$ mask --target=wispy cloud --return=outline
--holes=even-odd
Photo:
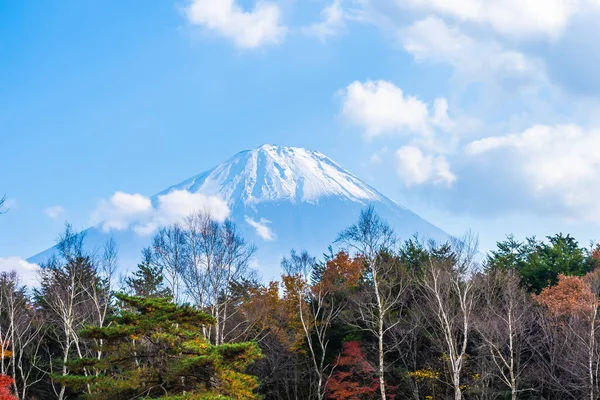
[[[469,0],[459,1],[437,0],[396,0],[401,7],[428,12],[434,12],[454,19],[491,27],[496,32],[511,38],[528,39],[539,37],[555,38],[563,33],[572,17],[587,5],[594,5],[594,0],[573,1],[565,0],[524,1],[520,0]]]
[[[454,68],[456,78],[461,82],[468,83],[472,82],[493,83],[518,89],[524,86],[537,87],[547,83],[544,63],[535,57],[529,56],[518,50],[508,49],[497,41],[476,39],[464,33],[459,26],[450,26],[441,18],[434,16],[429,16],[413,23],[400,31],[400,39],[404,48],[408,53],[412,54],[417,62],[441,63],[449,65]]]
[[[275,238],[274,232],[267,225],[272,222],[263,218],[261,218],[258,222],[248,216],[245,216],[245,221],[252,227],[256,230],[257,235],[261,237],[264,241],[273,241]]]
[[[324,8],[321,12],[321,21],[306,27],[302,28],[302,32],[307,35],[318,37],[324,43],[328,38],[337,36],[346,28],[346,14],[343,8],[340,0],[335,0],[330,5]]]
[[[245,49],[254,49],[265,45],[283,43],[287,30],[281,19],[281,10],[277,4],[261,1],[257,2],[252,11],[245,11],[233,0],[192,0],[185,10],[189,22],[195,25],[203,26],[206,30],[214,32],[232,41],[237,47]]]
[[[62,207],[57,205],[58,206],[54,206],[46,208],[43,212],[50,218],[54,220],[56,220],[62,216],[66,210]]]
[[[600,137],[600,129],[586,129],[577,125],[535,125],[519,133],[513,133],[502,136],[488,137],[474,141],[466,146],[465,153],[472,158],[471,162],[476,165],[482,158],[495,161],[493,171],[489,171],[489,184],[504,177],[527,190],[529,197],[533,199],[535,207],[546,210],[549,208],[568,217],[600,223],[600,187],[597,180],[600,175]]]

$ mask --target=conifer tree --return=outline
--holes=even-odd
[[[155,298],[159,297],[164,298],[171,298],[172,294],[170,289],[164,286],[163,270],[161,266],[153,264],[151,259],[151,255],[149,251],[144,251],[144,261],[137,266],[137,270],[133,274],[133,276],[126,278],[125,283],[129,292],[133,295],[149,298]]]
[[[165,400],[222,399],[258,399],[254,392],[258,385],[256,378],[243,372],[261,354],[256,343],[239,343],[214,346],[202,336],[202,327],[215,323],[212,317],[187,305],[178,305],[165,298],[145,298],[117,294],[118,298],[125,306],[119,315],[114,318],[111,325],[106,327],[90,327],[81,332],[82,337],[102,341],[103,359],[81,359],[71,364],[71,370],[80,374],[57,378],[76,390],[89,387],[90,394],[85,397],[91,400],[111,399],[116,400],[145,399],[156,398]],[[94,375],[82,373],[86,369],[99,371]]]

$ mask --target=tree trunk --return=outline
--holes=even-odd
[[[462,400],[462,392],[460,386],[460,371],[454,371],[453,375],[453,382],[455,391],[454,395],[454,399],[457,400]]]
[[[374,284],[375,293],[377,301],[378,313],[378,352],[379,374],[380,392],[382,400],[386,400],[385,376],[384,351],[383,341],[384,329],[384,320],[383,309],[380,292],[379,291],[379,283],[377,280],[377,275],[376,271],[373,267],[372,272]]]
[[[595,337],[595,321],[597,312],[597,308],[595,306],[592,316],[590,332],[590,336],[588,352],[588,359],[589,379],[589,383],[590,387],[589,390],[590,396],[590,400],[596,400],[595,394],[594,363]]]
[[[513,308],[513,303],[511,298],[510,302],[508,315],[509,335],[510,364],[510,368],[511,392],[511,400],[517,400],[517,385],[515,373],[515,362],[513,330],[513,322],[512,318],[513,316],[512,312]]]
[[[69,348],[67,347],[64,353],[63,360],[62,372],[62,376],[66,376],[68,372],[67,371],[67,367],[66,362],[67,364],[68,358]],[[66,388],[65,384],[61,384],[61,388],[58,396],[58,400],[63,400]]]
[[[383,336],[383,318],[381,317],[380,319],[378,345],[379,343],[379,377],[380,387],[381,399],[384,400],[386,399],[385,378],[384,371],[385,373],[384,359]]]

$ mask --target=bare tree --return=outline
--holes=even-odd
[[[155,265],[164,271],[166,280],[174,301],[177,302],[181,300],[181,278],[188,255],[187,254],[186,239],[181,224],[175,224],[169,227],[160,229],[158,233],[153,238],[151,247],[144,250],[145,258],[148,258]]]
[[[91,274],[89,284],[82,286],[89,300],[88,304],[91,320],[91,324],[98,327],[105,327],[111,304],[112,288],[113,279],[117,268],[118,252],[115,239],[111,237],[104,245],[102,254],[99,260],[93,260],[95,273]],[[99,361],[103,355],[101,349],[103,342],[101,338],[98,343],[96,354]]]
[[[527,346],[527,337],[532,335],[533,317],[532,302],[530,297],[521,286],[520,278],[515,270],[491,269],[484,275],[477,276],[475,281],[479,299],[474,326],[483,341],[483,348],[490,358],[495,369],[496,376],[500,378],[500,381],[510,389],[512,400],[516,400],[519,393],[523,391],[521,384],[522,375],[530,360],[531,351]]]
[[[310,276],[316,264],[316,259],[303,250],[299,255],[295,250],[291,250],[289,258],[285,257],[282,259],[281,266],[284,272],[282,276],[282,282],[284,289],[284,301],[289,301],[294,314],[297,313],[309,351],[310,361],[317,381],[316,396],[312,395],[321,400],[324,396],[323,384],[324,362],[325,352],[318,354],[317,351],[327,346],[322,335],[320,335],[325,333],[317,328],[319,313],[320,309],[315,310],[311,307],[310,296]],[[316,389],[312,386],[311,391]],[[313,312],[316,311],[317,315]]]
[[[600,305],[600,270],[595,270],[586,276],[588,285],[593,296],[588,303],[588,314],[586,319],[588,323],[588,328],[586,331],[587,340],[583,341],[587,346],[589,390],[590,399],[596,399],[600,393],[599,386],[599,373],[600,366],[598,350],[598,342],[597,337],[599,324],[598,315],[598,308]]]
[[[176,300],[188,299],[198,307],[210,313],[215,318],[216,324],[204,328],[206,337],[211,339],[216,344],[221,344],[230,340],[230,332],[226,328],[229,321],[236,312],[231,306],[232,298],[231,292],[233,283],[240,282],[250,275],[249,262],[255,251],[255,247],[247,244],[238,232],[232,221],[227,220],[222,223],[215,221],[209,213],[197,212],[185,218],[183,222],[161,230],[154,238],[151,250],[151,259],[166,272],[171,291]]]
[[[290,351],[286,343],[282,343],[275,335],[267,335],[260,343],[262,352],[264,357],[256,362],[251,368],[251,371],[262,377],[261,382],[261,392],[269,399],[293,400],[314,399],[314,392],[313,375],[309,359],[303,356]]]
[[[110,283],[116,255],[113,244],[106,245],[105,259],[101,262],[90,254],[85,252],[83,246],[85,234],[74,232],[71,226],[67,224],[65,232],[60,236],[57,247],[58,253],[41,267],[41,286],[36,294],[55,339],[61,350],[61,371],[57,374],[64,376],[69,375],[68,362],[74,358],[85,358],[94,354],[93,346],[80,338],[79,331],[87,326],[98,326],[105,322],[110,302]],[[56,385],[53,381],[53,388],[58,399],[65,399],[66,387],[62,382]],[[50,363],[50,373],[57,375],[54,365]],[[92,371],[84,369],[86,375]],[[95,352],[96,356],[100,357],[101,353]],[[111,276],[101,276],[105,273]]]
[[[286,299],[285,293],[280,298],[280,282],[272,281],[266,286],[250,281],[246,281],[240,285],[235,285],[239,303],[235,304],[239,311],[234,319],[241,326],[233,328],[241,331],[233,339],[245,341],[253,340],[259,343],[264,357],[256,362],[251,368],[252,373],[261,376],[261,391],[267,398],[291,400],[315,399],[316,378],[311,363],[310,357],[306,357],[304,349],[304,336],[302,328],[298,322],[297,303],[294,299]],[[238,295],[243,292],[243,296]]]
[[[189,216],[184,220],[184,233],[188,250],[188,256],[184,269],[183,280],[186,287],[186,292],[198,306],[209,310],[217,322],[211,327],[207,327],[214,332],[208,334],[217,345],[228,341],[230,332],[226,330],[227,324],[236,312],[231,306],[232,302],[232,284],[240,281],[249,276],[249,262],[256,250],[254,246],[248,245],[238,232],[233,221],[227,220],[222,223],[216,222],[210,214],[200,212]]]
[[[334,368],[325,362],[330,339],[329,329],[347,305],[349,289],[357,284],[362,272],[362,259],[353,260],[345,252],[341,252],[327,261],[324,265],[317,264],[316,259],[304,251],[299,256],[293,249],[289,258],[283,258],[282,267],[286,274],[282,276],[285,290],[284,296],[295,305],[309,350],[309,354],[316,378],[316,397],[320,400],[324,399],[328,380]],[[329,375],[325,374],[329,368]]]
[[[528,343],[534,352],[536,373],[530,377],[535,388],[540,394],[540,398],[557,399],[579,399],[587,397],[587,369],[587,357],[583,354],[580,344],[569,328],[565,329],[564,323],[558,318],[548,313],[545,309],[537,307],[535,320],[538,335],[528,338]]]
[[[391,319],[391,312],[399,306],[403,298],[407,284],[398,267],[393,252],[396,241],[393,230],[375,211],[372,205],[361,211],[358,222],[340,233],[336,242],[346,246],[354,251],[364,259],[368,277],[368,286],[354,300],[360,318],[354,322],[356,326],[371,333],[376,338],[378,345],[378,370],[380,395],[382,400],[386,400],[386,393],[385,370],[386,372],[384,337],[399,322]]]
[[[432,314],[436,323],[442,347],[447,355],[454,393],[454,399],[459,400],[463,398],[461,383],[461,375],[467,355],[467,347],[469,340],[469,334],[473,327],[473,310],[476,294],[473,287],[473,282],[470,275],[475,271],[476,267],[474,260],[477,250],[477,240],[468,234],[461,240],[454,240],[447,254],[436,254],[435,248],[430,252],[429,261],[424,270],[421,286],[425,301],[423,307]]]
[[[15,271],[8,273],[4,272],[0,274],[0,332],[1,370],[3,374],[9,373],[14,379],[13,385],[15,395],[20,399],[27,399],[29,389],[43,378],[43,374],[40,368],[40,358],[39,354],[42,341],[41,333],[43,324],[39,314],[30,302],[26,293],[26,288],[20,286],[20,281]]]
[[[545,340],[546,348],[540,346],[544,353],[551,354],[557,350],[561,350],[559,363],[548,357],[541,357],[543,367],[548,370],[553,384],[560,388],[573,394],[579,392],[587,392],[585,396],[593,400],[598,398],[599,373],[598,344],[598,314],[600,286],[600,271],[596,270],[583,277],[559,275],[558,283],[554,286],[548,287],[535,297],[537,301],[547,307],[546,312],[541,318],[543,328],[547,338],[556,340]]]

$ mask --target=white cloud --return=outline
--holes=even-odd
[[[461,54],[469,52],[473,46],[473,40],[462,33],[458,27],[450,27],[440,18],[434,16],[430,16],[426,18],[415,22],[401,32],[401,37],[405,50],[412,54],[417,61],[426,61],[447,62],[455,65],[459,63],[461,58]]]
[[[495,156],[502,160],[503,169],[494,170],[496,174],[509,174],[512,180],[523,184],[538,203],[562,212],[567,216],[584,220],[600,222],[600,186],[598,182],[600,175],[600,129],[585,129],[576,125],[536,125],[522,132],[496,137],[489,137],[471,142],[465,149],[466,154],[473,156],[491,157]]]
[[[276,238],[271,228],[266,225],[272,222],[261,217],[260,221],[256,221],[248,216],[245,216],[245,221],[252,227],[256,230],[257,235],[259,235],[263,240],[268,241],[272,241]]]
[[[311,25],[302,29],[302,33],[309,35],[318,37],[323,42],[325,42],[327,38],[337,36],[345,27],[345,21],[346,17],[345,12],[341,5],[341,0],[334,0],[332,4],[324,8],[321,12],[322,21]]]
[[[192,0],[186,9],[187,18],[192,24],[201,25],[207,29],[231,40],[238,48],[252,49],[269,44],[278,44],[283,41],[287,30],[281,21],[281,10],[277,4],[262,1],[258,1],[252,11],[245,11],[233,0]]]
[[[397,171],[407,187],[429,183],[451,186],[457,179],[451,170],[449,164],[443,156],[425,155],[418,147],[412,146],[403,146],[397,150],[395,154]]]
[[[454,18],[459,21],[466,21],[490,27],[499,33],[508,37],[517,38],[548,37],[553,38],[560,36],[567,26],[571,18],[576,12],[581,11],[584,4],[592,4],[591,0],[411,0],[407,1],[397,0],[398,4],[405,8],[406,6],[428,12],[435,12]]]
[[[369,81],[363,83],[358,81],[353,82],[341,92],[342,98],[342,114],[348,121],[363,128],[365,137],[369,139],[381,135],[391,133],[417,133],[427,137],[431,134],[433,126],[447,127],[450,120],[447,114],[447,103],[445,99],[437,99],[434,108],[434,115],[432,116],[426,103],[413,96],[405,95],[402,89],[387,81]]]
[[[44,210],[44,214],[45,214],[50,218],[55,220],[59,218],[63,215],[65,211],[63,207],[59,206],[53,206],[45,209]]]
[[[30,263],[19,257],[0,257],[0,272],[7,272],[16,271],[22,283],[30,287],[39,285],[39,281],[38,272],[40,269],[39,265]]]
[[[92,214],[92,219],[94,223],[102,221],[102,228],[105,232],[112,229],[117,230],[124,230],[128,228],[132,222],[150,215],[152,211],[152,204],[150,199],[140,194],[130,194],[122,192],[117,192],[108,200],[102,200],[96,211]]]
[[[191,193],[185,190],[174,190],[166,194],[157,197],[157,207],[153,207],[151,199],[139,194],[130,194],[119,192],[112,196],[110,200],[101,202],[98,208],[93,214],[92,219],[97,223],[101,221],[103,231],[116,230],[124,230],[131,227],[137,233],[141,235],[149,235],[157,229],[180,221],[185,217],[197,211],[208,212],[216,221],[223,221],[229,216],[230,212],[229,208],[225,202],[216,196],[209,196],[199,193]]]
[[[140,235],[146,235],[152,233],[156,228],[169,225],[180,221],[187,216],[195,212],[202,211],[210,214],[212,218],[218,221],[223,221],[230,215],[230,209],[224,201],[215,196],[209,196],[199,193],[191,193],[185,190],[175,190],[164,195],[158,197],[158,205],[148,220],[139,222],[133,229]]]
[[[458,78],[463,81],[474,82],[498,82],[504,85],[511,83],[515,86],[536,86],[546,82],[545,66],[541,61],[530,57],[520,51],[508,50],[495,41],[482,41],[476,40],[465,34],[456,26],[448,26],[444,20],[435,16],[429,16],[414,23],[401,31],[401,39],[404,49],[415,57],[418,62],[447,63],[454,67]]]

